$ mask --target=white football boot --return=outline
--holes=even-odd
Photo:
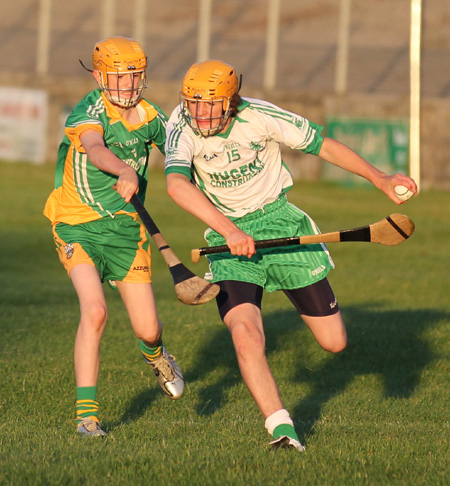
[[[99,422],[88,417],[86,417],[78,424],[77,429],[79,434],[86,436],[103,436],[107,435],[105,431],[103,431],[101,427]]]
[[[184,390],[184,382],[182,373],[175,359],[176,358],[168,353],[164,345],[163,344],[161,356],[151,361],[147,361],[151,367],[157,379],[157,381],[164,393],[174,400],[181,398]]]
[[[276,449],[280,448],[289,449],[295,449],[299,451],[303,451],[306,450],[304,446],[298,441],[297,440],[287,436],[281,436],[276,439],[270,442],[271,446]]]

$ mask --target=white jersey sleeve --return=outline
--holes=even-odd
[[[292,187],[293,182],[290,172],[281,159],[280,144],[309,153],[318,154],[323,141],[321,134],[323,127],[315,124],[300,116],[282,109],[266,101],[243,98],[243,105],[226,132],[206,138],[195,134],[183,119],[180,105],[173,111],[167,126],[166,155],[166,174],[177,172],[191,178],[199,188],[222,213],[231,218],[239,218],[272,202]]]

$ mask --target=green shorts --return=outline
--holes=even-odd
[[[290,290],[308,286],[325,278],[330,269],[334,268],[334,264],[328,251],[324,244],[314,244],[301,246],[297,245],[280,248],[274,248],[257,250],[256,254],[250,258],[243,256],[236,256],[226,253],[208,256],[210,272],[205,275],[205,279],[215,282],[227,280],[232,280],[253,283],[262,287],[268,292],[279,290]],[[306,213],[287,201],[286,195],[282,195],[277,201],[234,221],[237,226],[256,240],[308,235],[321,233],[314,222]],[[204,234],[209,246],[223,245],[226,241],[221,235],[209,228]]]
[[[121,281],[135,283],[151,283],[151,266],[150,247],[145,228],[131,217],[127,215],[117,215],[114,219],[109,217],[90,222],[74,225],[59,223],[54,226],[53,231],[56,248],[61,262],[69,273],[74,266],[83,263],[94,265],[98,270],[102,281]]]

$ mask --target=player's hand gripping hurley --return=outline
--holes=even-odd
[[[272,239],[255,241],[255,249],[272,248],[296,245],[303,245],[321,243],[344,242],[365,242],[378,243],[383,245],[394,246],[402,242],[411,236],[415,229],[415,225],[407,216],[395,213],[388,216],[382,220],[372,224],[361,227],[345,230],[320,234]],[[219,245],[221,246],[199,248],[191,250],[191,256],[192,262],[197,263],[202,255],[225,253],[231,251],[227,245]]]
[[[188,305],[197,305],[205,303],[215,298],[220,289],[218,285],[210,283],[191,272],[178,258],[162,236],[158,228],[153,220],[136,194],[131,197],[131,202],[139,215],[144,225],[156,244],[161,254],[168,266],[174,282],[176,295],[181,302]]]

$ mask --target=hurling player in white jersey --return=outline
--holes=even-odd
[[[335,297],[326,277],[334,264],[325,245],[298,246],[255,251],[254,240],[295,236],[320,232],[308,215],[287,201],[286,194],[293,185],[292,177],[281,158],[280,144],[313,154],[335,165],[367,179],[397,204],[402,204],[393,191],[396,185],[403,185],[415,193],[418,189],[413,179],[401,174],[388,175],[373,166],[345,145],[321,134],[323,127],[265,101],[239,97],[240,82],[233,67],[220,61],[210,60],[192,65],[183,80],[180,105],[173,111],[167,126],[166,157],[166,174],[168,194],[181,207],[210,226],[205,235],[210,246],[227,244],[231,253],[208,256],[211,272],[206,276],[222,287],[217,299],[219,314],[231,333],[241,374],[264,419],[274,447],[285,447],[303,450],[292,419],[283,405],[278,388],[265,356],[265,339],[261,309],[263,290],[270,292],[280,290],[286,294],[322,348],[333,353],[343,351],[347,341],[345,326]]]

